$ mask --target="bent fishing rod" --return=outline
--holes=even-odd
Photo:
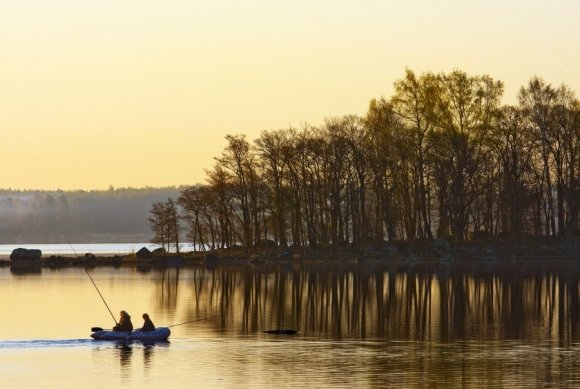
[[[207,320],[220,316],[222,314],[217,314],[219,315],[214,315],[207,317],[202,318],[189,321],[171,325],[165,327],[170,328],[200,321]],[[92,327],[91,330],[93,332],[102,331],[106,331],[110,329],[105,329],[101,327]]]
[[[70,246],[77,259],[79,259],[82,266],[92,283],[99,295],[108,310],[116,325],[118,324],[111,310],[92,277],[88,271],[83,261],[78,255],[75,250],[72,244],[65,233],[61,231],[66,240]]]

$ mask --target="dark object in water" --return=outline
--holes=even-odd
[[[17,248],[12,251],[10,256],[10,260],[14,262],[21,261],[40,262],[42,254],[41,250],[35,249],[31,249]]]
[[[274,330],[271,330],[263,331],[268,334],[283,335],[293,335],[298,333],[298,331],[297,330],[289,329],[278,329]]]
[[[96,340],[122,341],[126,342],[135,340],[142,341],[166,341],[171,332],[169,328],[165,327],[157,327],[154,331],[142,332],[138,330],[129,332],[117,332],[109,330],[103,330],[98,327],[94,327],[90,329],[92,332],[91,337]]]
[[[10,269],[13,274],[29,274],[33,273],[40,274],[41,272],[41,258],[42,254],[41,250],[34,249],[30,250],[22,248],[18,248],[13,250],[10,256]]]
[[[10,265],[10,269],[11,273],[16,274],[41,274],[41,265],[40,261],[12,261]]]
[[[154,256],[153,255],[150,250],[146,247],[144,247],[137,251],[137,253],[135,255],[138,260],[145,260],[149,259]]]

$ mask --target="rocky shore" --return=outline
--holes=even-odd
[[[100,266],[104,266],[119,267],[123,266],[144,267],[173,267],[191,264],[198,264],[203,263],[203,255],[199,253],[170,254],[163,252],[158,252],[145,258],[133,254],[125,255],[121,254],[105,255],[95,255],[91,253],[87,253],[82,256],[68,255],[53,255],[43,256],[40,250],[29,250],[20,248],[13,251],[9,258],[4,258],[0,259],[0,266],[9,266],[13,269],[20,270],[31,270],[43,268],[49,268],[53,269],[69,267],[83,267],[88,269]]]
[[[79,267],[92,268],[98,266],[133,266],[143,269],[154,267],[175,267],[203,264],[208,267],[235,265],[251,265],[305,263],[318,264],[344,263],[361,264],[416,263],[467,263],[475,261],[483,262],[546,261],[569,260],[580,260],[580,238],[564,240],[539,240],[520,242],[496,240],[474,241],[462,244],[453,244],[441,239],[417,242],[386,242],[355,246],[349,245],[334,247],[279,247],[268,241],[259,247],[249,249],[238,247],[201,252],[167,253],[161,249],[153,251],[143,248],[134,254],[124,255],[96,256],[90,252],[81,257],[57,255],[43,256],[40,250],[15,249],[9,259],[0,260],[0,266],[9,266],[15,270],[48,268]]]
[[[437,239],[431,241],[409,242],[391,242],[375,243],[357,246],[348,245],[335,247],[293,247],[283,248],[272,245],[269,247],[248,249],[238,248],[214,250],[203,254],[204,261],[217,264],[228,263],[251,263],[256,264],[294,261],[315,262],[345,262],[368,263],[393,262],[433,262],[490,261],[499,261],[554,260],[558,259],[575,260],[580,260],[580,239],[570,239],[565,241],[547,240],[540,240],[524,242],[502,241],[498,240],[476,241],[453,245],[444,240]]]

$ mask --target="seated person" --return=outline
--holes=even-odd
[[[120,317],[119,321],[117,325],[113,327],[113,331],[118,332],[130,332],[134,329],[132,324],[130,315],[125,311],[121,311],[120,313]]]
[[[148,332],[155,331],[155,326],[147,313],[144,313],[142,316],[144,320],[144,323],[141,329],[139,330],[142,332]]]

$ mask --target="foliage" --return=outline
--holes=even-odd
[[[577,236],[579,231],[580,157],[578,136],[580,131],[580,104],[567,86],[555,88],[536,76],[521,89],[519,107],[500,106],[503,84],[486,75],[472,76],[458,70],[449,73],[417,75],[407,68],[403,78],[394,82],[394,95],[389,99],[372,99],[365,117],[347,116],[326,119],[323,125],[265,131],[252,144],[242,135],[227,135],[227,145],[208,174],[207,184],[184,189],[179,198],[183,218],[188,221],[190,239],[204,247],[258,246],[270,241],[280,245],[340,246],[394,240],[432,239],[437,237],[460,241],[484,237]]]

